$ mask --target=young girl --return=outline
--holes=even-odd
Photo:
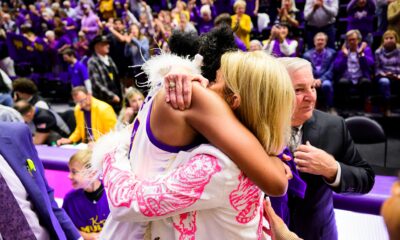
[[[123,128],[132,123],[143,103],[144,99],[143,93],[139,90],[133,87],[129,87],[126,92],[125,100],[127,105],[120,111],[117,122],[116,129],[119,130]]]
[[[80,233],[85,240],[92,239],[96,239],[102,229],[106,219],[108,216],[110,211],[108,205],[107,199],[102,182],[98,178],[98,174],[87,169],[90,167],[90,159],[92,155],[92,150],[80,150],[72,156],[69,162],[69,170],[70,168],[69,178],[74,189],[67,194],[64,199],[63,208],[70,217],[72,221],[78,229]]]

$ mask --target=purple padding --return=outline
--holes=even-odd
[[[338,194],[334,193],[333,197],[334,203],[334,208],[340,209],[363,213],[378,215],[380,214],[380,209],[383,203],[390,195],[390,192],[392,184],[399,178],[391,176],[376,176],[374,186],[371,191],[367,194],[362,195],[348,194]]]
[[[41,159],[45,168],[46,169],[50,169],[64,171],[69,171],[68,167],[68,163],[70,158],[78,149],[69,149],[57,147],[53,147],[42,145],[38,145],[37,144],[36,149],[38,153],[39,159]]]
[[[68,178],[68,172],[64,171],[53,170],[45,169],[45,172],[46,178],[50,187],[54,188],[54,196],[57,198],[63,199],[67,192],[68,193],[72,188],[72,186],[70,181]]]

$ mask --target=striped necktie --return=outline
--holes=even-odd
[[[300,135],[300,128],[298,127],[292,127],[290,140],[289,143],[289,148],[292,153],[294,153],[295,149],[299,146],[301,142]]]

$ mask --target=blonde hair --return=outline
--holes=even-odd
[[[131,86],[132,87],[129,87],[126,91],[126,95],[125,93],[126,100],[128,100],[137,95],[142,96],[144,99],[144,96],[142,92],[136,88]]]
[[[277,61],[277,59],[262,51],[246,52],[234,52],[226,53],[222,56],[221,63],[221,71],[225,79],[227,88],[240,96],[240,105],[236,112],[239,119],[258,139],[264,147],[267,153],[275,155],[281,152],[283,147],[287,144],[290,130],[291,116],[292,115],[295,96],[290,78],[284,66]]]
[[[76,153],[72,155],[69,161],[69,165],[76,162],[80,163],[85,169],[89,169],[91,167],[90,162],[92,154],[92,150],[87,149],[83,149],[76,152]]]
[[[297,12],[299,11],[296,6],[296,4],[295,0],[290,0],[291,2],[291,7],[290,11]],[[284,3],[285,2],[281,1],[281,8],[284,7]]]
[[[349,30],[346,34],[346,42],[348,38],[353,35],[356,34],[358,41],[362,41],[362,37],[361,32],[357,29],[351,29],[353,30]]]
[[[233,6],[234,11],[236,11],[236,9],[238,6],[242,6],[242,7],[246,8],[246,2],[242,0],[236,0]]]
[[[380,47],[383,47],[384,39],[386,37],[390,35],[394,36],[396,42],[396,46],[399,47],[398,45],[399,41],[399,35],[393,30],[387,30],[387,32],[386,30],[384,34],[383,34],[381,43]]]

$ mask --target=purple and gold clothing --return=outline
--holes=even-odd
[[[110,212],[108,205],[107,198],[105,192],[101,192],[102,196],[100,198],[96,203],[90,200],[85,194],[83,189],[71,190],[65,197],[63,205],[62,207],[67,213],[79,231],[87,233],[93,233],[101,231],[108,216]]]

